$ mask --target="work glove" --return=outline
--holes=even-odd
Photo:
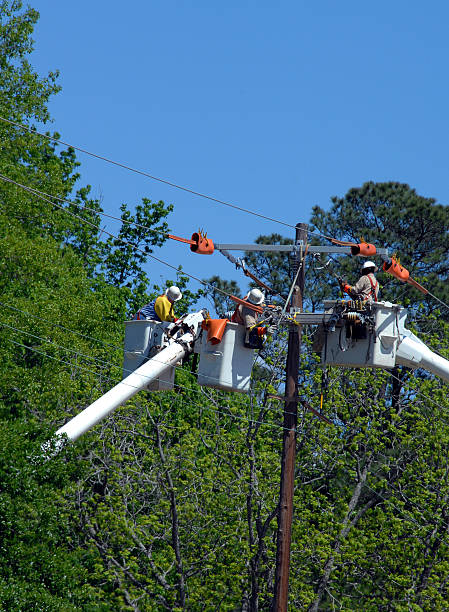
[[[349,284],[345,283],[342,287],[342,291],[347,294],[350,295],[351,287]]]
[[[276,326],[274,325],[271,325],[267,326],[267,335],[272,335],[274,334],[276,330]]]

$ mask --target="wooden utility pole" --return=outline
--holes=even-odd
[[[279,502],[276,564],[274,594],[272,612],[287,612],[291,539],[296,449],[297,408],[298,404],[298,382],[300,351],[302,335],[302,326],[292,324],[289,331],[285,391],[286,400],[284,409],[283,434],[283,444],[281,470],[280,497]],[[301,266],[291,299],[290,306],[302,309],[305,275],[305,268],[304,261],[300,262],[300,253],[296,252],[296,264],[293,268],[292,281],[295,279],[299,265]],[[301,243],[305,245],[307,237],[307,224],[300,223],[296,224],[296,244]],[[304,258],[304,250],[301,254]]]

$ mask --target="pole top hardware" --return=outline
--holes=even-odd
[[[219,244],[215,243],[215,249],[220,251],[227,250],[235,250],[252,252],[256,251],[296,253],[301,246],[305,247],[305,243],[303,241],[299,241],[295,244],[286,245],[272,244]],[[340,246],[334,245],[330,246],[324,245],[308,245],[308,253],[327,253],[352,255],[351,248],[350,246]],[[376,254],[382,257],[388,257],[389,252],[387,248],[376,248]]]

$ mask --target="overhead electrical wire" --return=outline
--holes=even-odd
[[[1,174],[0,175],[0,179],[6,182],[14,185],[28,192],[58,208],[64,212],[98,230],[103,232],[124,244],[128,245],[135,250],[173,269],[178,273],[183,274],[188,277],[195,280],[204,286],[207,287],[213,291],[218,292],[224,295],[229,299],[234,300],[234,296],[223,290],[191,274],[186,272],[167,262],[141,249],[132,243],[123,239],[93,223],[79,216],[60,205],[50,199],[53,196],[47,197],[43,195],[34,189],[20,183]]]
[[[4,302],[0,301],[0,305],[25,315],[29,317],[32,317],[68,332],[79,336],[85,339],[91,340],[100,344],[108,348],[112,348],[123,352],[123,347],[119,347],[112,344],[106,343],[98,339],[88,335],[83,334],[77,331],[61,325],[53,321],[44,318],[29,312],[20,309]]]
[[[6,323],[0,321],[0,325],[14,331],[18,333],[22,333],[33,338],[44,342],[52,345],[59,349],[61,349],[75,354],[91,361],[94,361],[104,366],[108,365],[117,368],[121,369],[121,366],[115,364],[107,360],[103,360],[96,357],[91,356],[75,350],[58,344],[52,341],[27,331],[23,329],[17,328]]]
[[[37,197],[47,202],[83,222],[117,240],[124,244],[130,246],[135,250],[154,260],[167,266],[179,273],[189,277],[195,280],[201,284],[225,295],[230,298],[232,296],[223,290],[219,288],[214,287],[209,283],[193,275],[188,273],[169,263],[143,250],[130,242],[123,239],[110,232],[70,211],[66,208],[35,192],[35,190],[4,176],[0,174],[0,179],[6,182],[10,183],[31,193]]]
[[[140,228],[144,229],[147,231],[163,235],[168,238],[168,232],[163,230],[152,228],[142,224],[109,214],[84,205],[80,203],[44,192],[33,187],[26,186],[6,176],[0,174],[0,178],[6,182],[9,182],[25,189],[31,193],[38,196],[42,196],[46,198],[51,198],[70,205],[78,207],[82,211],[88,211],[100,216],[106,217],[113,220]]]
[[[76,331],[62,326],[51,321],[49,321],[40,317],[36,317],[36,315],[31,314],[11,306],[0,301],[0,305],[1,304],[8,307],[20,312],[23,314],[29,315],[37,318],[47,322],[60,328],[83,337],[99,342],[105,346],[108,347],[114,348],[118,350],[123,351],[122,347],[113,346],[115,345],[106,344],[96,339],[89,336],[85,336]],[[417,395],[421,395],[428,401],[434,403],[441,408],[441,406],[431,398],[428,397],[421,392],[416,390]],[[111,362],[103,362],[116,367],[121,367]],[[384,371],[388,372],[393,378],[397,378],[398,381],[403,382],[387,370]],[[302,259],[299,267],[297,272],[299,272],[302,266],[304,259]],[[230,297],[232,297],[224,291],[221,292]],[[22,330],[16,330],[25,333],[29,333]],[[268,384],[272,384],[272,380],[271,378]],[[169,264],[165,264],[171,267],[174,267]],[[40,338],[42,340],[47,341],[46,339]],[[280,327],[277,324],[276,328]],[[59,348],[65,348],[64,346]],[[86,357],[90,358],[87,355]],[[165,263],[167,262],[162,262]],[[71,349],[66,349],[69,350]],[[94,359],[96,358],[91,358]]]
[[[389,489],[396,494],[400,493],[410,505],[419,510],[424,518],[424,510],[414,502],[405,496],[403,491],[398,491],[390,482],[385,482],[383,478],[372,472],[368,474],[384,483],[387,489]],[[366,487],[379,497],[385,501],[388,502],[406,518],[419,527],[423,527],[428,526],[421,524],[413,518],[404,513],[404,510],[399,509],[390,499],[385,497],[380,493],[371,487],[365,482],[362,486]],[[334,460],[336,459],[328,450],[321,445],[317,447]],[[449,529],[449,522],[445,522],[441,525]],[[351,475],[348,469],[343,467],[342,470],[351,476]],[[435,540],[441,542],[444,536],[439,537]],[[439,491],[432,490],[437,493]]]
[[[179,274],[183,274],[215,292],[219,292],[234,301],[234,296],[208,282],[201,279],[155,256],[141,249],[132,243],[121,238],[101,227],[83,218],[57,203],[50,198],[60,199],[59,197],[50,195],[47,197],[40,191],[22,184],[4,175],[0,174],[0,180],[14,185],[49,203],[79,220],[117,240],[150,258],[159,262],[173,269]],[[74,202],[67,201],[71,204]]]
[[[264,425],[277,428],[278,429],[287,429],[289,432],[289,428],[285,428],[268,422],[233,414],[230,412],[223,412],[223,410],[218,410],[205,406],[195,403],[196,406],[209,411],[236,419],[243,420],[246,422],[255,424],[256,425]],[[57,361],[65,364],[73,366],[73,364],[59,358],[54,357],[35,348],[20,343],[8,338],[8,340],[14,344],[37,353],[46,357]],[[86,371],[102,378],[102,380],[112,380],[107,377],[103,377],[96,372],[78,364],[76,366],[78,369]],[[382,496],[379,492],[369,487],[366,482],[364,486],[365,486],[372,491],[377,495],[386,501],[391,501]],[[44,339],[24,331],[25,330],[14,330],[19,332],[23,332],[36,338],[46,341],[47,340]],[[391,489],[395,494],[397,491],[392,484],[387,482],[387,488]],[[330,456],[332,458],[334,458],[327,449],[319,445],[320,449]],[[176,387],[180,388],[185,389],[190,392],[193,390],[183,385],[177,384]],[[421,512],[424,512],[418,505],[410,501],[410,503],[414,506]],[[370,474],[381,481],[383,479],[380,476],[371,472]],[[443,409],[443,407],[436,402],[425,396],[425,397],[434,403],[440,408]],[[65,347],[61,347],[57,345],[55,345],[59,348],[63,348],[65,350],[72,350]],[[430,491],[437,492],[437,491],[431,487],[428,487]],[[269,407],[263,406],[262,405],[262,409],[269,410]],[[230,406],[226,406],[227,409],[230,410]],[[417,391],[414,389],[410,389],[414,392]],[[199,391],[194,389],[194,393]],[[7,327],[11,327],[12,326],[4,325]],[[423,395],[423,394],[419,392],[416,393]],[[86,355],[80,354],[84,357]],[[115,366],[116,368],[115,364],[109,364]],[[345,470],[348,474],[350,473],[346,470]],[[419,525],[415,520],[414,522]],[[56,344],[49,341],[52,344]],[[404,386],[408,386],[405,383]]]
[[[93,357],[59,344],[47,338],[42,337],[22,329],[17,328],[5,323],[0,322],[0,326],[8,328],[18,333],[21,333],[51,345],[61,350],[67,351],[77,356],[80,356],[91,361],[95,361],[103,365],[118,369],[130,373],[137,373],[133,370],[124,369],[123,366],[108,360],[104,360]],[[102,380],[107,380],[114,384],[118,384],[116,380],[110,377],[105,377],[101,374]],[[84,367],[77,364],[76,366],[89,372],[98,375],[98,372]],[[220,379],[203,374],[203,378],[209,379],[212,382],[216,382]],[[157,359],[157,355],[151,358],[153,362],[166,364],[165,362]],[[175,364],[172,367],[185,371],[183,367]],[[264,406],[265,409],[278,413],[278,410]],[[22,345],[31,350],[35,350],[34,347],[27,345]],[[149,378],[145,374],[138,373],[137,374],[143,378]],[[71,362],[67,362],[61,359],[63,363],[71,365]],[[68,331],[73,331],[66,328],[62,328]],[[54,357],[48,355],[49,359]],[[183,385],[176,385],[181,387]]]
[[[0,116],[0,120],[4,122],[27,131],[32,134],[36,134],[47,139],[62,145],[67,146],[86,154],[106,162],[139,174],[181,190],[209,200],[273,222],[296,229],[295,225],[270,217],[261,214],[214,197],[177,184],[134,168],[100,155],[94,153],[43,133],[23,124],[8,119],[4,117]],[[449,305],[426,289],[427,294],[444,306],[449,309]],[[317,231],[309,231],[309,234],[325,238],[327,240],[333,241],[333,238]],[[111,215],[103,214],[112,218],[116,218]],[[151,231],[158,231],[150,228],[146,228]],[[98,215],[100,212],[95,211]],[[7,178],[1,177],[5,180]],[[30,189],[23,186],[26,189]],[[40,192],[36,191],[36,194]]]
[[[34,352],[55,361],[63,363],[67,365],[73,366],[72,363],[48,354],[33,347],[28,346],[18,342],[10,338],[6,339],[13,344]],[[217,410],[198,404],[193,404],[207,410],[233,418],[253,423],[258,423],[258,421],[234,414],[231,412],[224,412],[221,410]],[[260,424],[280,430],[287,429],[282,426],[271,423],[265,421],[261,421]],[[81,370],[86,371],[95,375],[99,373],[82,366],[78,365],[76,367]],[[176,384],[176,386],[191,392],[191,388]],[[136,388],[128,383],[121,381],[128,386]],[[231,410],[231,407],[225,406],[229,411]]]
[[[12,330],[18,333],[21,333],[51,345],[61,350],[67,351],[76,355],[92,361],[98,362],[99,364],[112,367],[129,373],[130,374],[136,371],[126,369],[120,364],[115,363],[109,360],[105,360],[97,358],[59,344],[53,341],[22,329],[17,328],[6,323],[0,322],[0,326],[2,326]],[[158,360],[155,356],[151,358],[153,362],[164,364],[166,362]],[[207,378],[212,381],[218,381],[218,378],[204,375],[204,378]],[[116,380],[109,377],[105,379],[115,384],[118,384]],[[175,365],[171,366],[183,370],[182,366]],[[138,373],[138,375],[144,378],[148,378],[146,375]],[[92,373],[96,373],[92,370],[87,370]],[[34,347],[28,347],[31,351]]]
[[[41,136],[58,143],[72,148],[88,155],[142,175],[159,182],[166,184],[170,186],[223,205],[228,206],[246,213],[254,215],[264,219],[290,227],[295,228],[296,226],[252,211],[235,205],[230,203],[182,186],[140,170],[131,167],[107,158],[88,151],[52,137],[48,135],[40,133],[27,126],[0,117],[1,120],[17,127],[28,130],[29,132],[38,134]],[[157,230],[139,224],[115,217],[106,213],[102,213],[93,209],[83,206],[68,200],[47,194],[38,190],[32,189],[1,176],[2,179],[15,184],[38,196],[42,197],[43,195],[54,198],[67,203],[78,206],[83,209],[126,223],[132,224],[138,227],[142,227],[149,231],[167,234],[161,230]],[[449,305],[447,304],[431,292],[427,290],[428,295],[440,303],[440,304],[449,309]],[[33,350],[50,358],[55,359],[53,357],[35,349],[11,340],[12,342],[29,350]],[[144,254],[178,271],[178,269],[164,261],[147,253]],[[332,240],[332,238],[323,234],[310,231],[308,234],[322,237],[328,240]],[[442,408],[438,403],[418,391],[412,390],[419,395],[423,395],[429,401]],[[191,275],[183,272],[188,276],[201,283],[207,285],[205,282]],[[364,485],[380,497],[383,497],[379,493],[370,487],[366,483]],[[82,221],[87,223],[99,229],[101,229],[84,219],[77,217]],[[107,232],[106,233],[110,236],[120,240],[126,244],[130,244]],[[232,297],[225,292],[214,287],[213,289],[221,292],[229,297]],[[227,415],[235,418],[238,416],[228,412]],[[238,417],[253,423],[254,421],[243,417]],[[96,358],[92,358],[85,355],[81,354],[84,357],[97,360]],[[264,422],[262,424],[273,426],[272,424]],[[214,412],[221,412],[208,408],[206,409],[211,410]],[[51,204],[55,205],[53,201],[47,200]],[[67,212],[71,213],[64,208],[60,207]],[[114,364],[113,363],[113,367],[120,367]],[[420,526],[414,519],[413,522]],[[15,330],[18,331],[24,332],[24,330]],[[391,501],[385,498],[384,497],[385,501]],[[58,359],[56,360],[68,363]],[[71,330],[74,333],[79,333]],[[109,362],[102,362],[106,364]],[[421,511],[422,513],[422,509],[418,508]]]
[[[0,179],[11,183],[28,190],[35,195],[44,197],[45,198],[53,198],[61,202],[77,207],[82,211],[88,211],[100,216],[106,217],[129,225],[162,235],[168,238],[173,237],[166,231],[152,228],[142,224],[96,210],[77,202],[59,196],[55,196],[42,191],[35,188],[27,187],[15,181],[9,177],[0,174]],[[245,275],[253,279],[270,293],[276,294],[280,295],[280,294],[266,285],[251,273],[247,268],[225,251],[221,250],[220,252],[224,255],[238,267],[242,267]]]
[[[261,214],[209,195],[197,191],[156,176],[150,174],[146,172],[113,160],[104,156],[99,155],[82,148],[63,141],[40,132],[28,126],[13,121],[0,116],[0,120],[16,127],[26,130],[32,134],[36,134],[49,140],[68,147],[98,159],[130,171],[177,189],[222,205],[233,208],[242,212],[256,216],[263,219],[290,227],[295,228],[296,226],[280,220]]]
[[[22,184],[4,175],[0,174],[0,179],[23,189],[59,208],[67,213],[99,230],[120,241],[131,246],[136,250],[161,263],[179,272],[178,268],[168,263],[124,240],[118,237],[104,229],[77,215],[52,201],[50,198],[79,207],[82,210],[87,210],[96,214],[100,215],[156,233],[162,234],[168,237],[168,233],[162,230],[158,230],[150,227],[110,215],[61,197],[52,195]],[[229,298],[234,297],[226,292],[186,272],[182,273],[209,288],[225,295]],[[426,294],[433,298],[443,306],[449,310],[449,305],[427,289]],[[323,234],[318,235],[332,241],[332,238]]]
[[[228,293],[186,272],[180,270],[176,267],[163,260],[140,249],[131,243],[120,238],[85,219],[76,215],[70,211],[54,202],[48,198],[53,198],[79,206],[78,204],[58,197],[50,195],[35,189],[26,186],[3,175],[0,175],[0,179],[12,184],[23,189],[44,200],[85,223],[99,230],[103,231],[110,236],[125,244],[129,245],[136,250],[153,259],[195,280],[205,286],[210,287],[213,291],[217,291],[229,298],[234,297]],[[426,292],[449,310],[449,306],[432,293],[428,291]],[[148,230],[163,233],[161,230],[155,230],[146,226],[141,226]],[[320,234],[327,239],[332,240],[330,237]],[[94,209],[88,209],[98,214]],[[119,220],[111,215],[105,215],[114,218]],[[67,143],[62,143],[68,146]],[[82,208],[87,209],[87,207]]]

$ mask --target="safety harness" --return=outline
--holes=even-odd
[[[371,273],[367,275],[367,276],[371,286],[371,290],[367,297],[368,299],[371,295],[376,302],[377,302],[378,292],[379,282],[378,284],[377,278],[375,284],[373,281],[371,277],[372,273]]]

